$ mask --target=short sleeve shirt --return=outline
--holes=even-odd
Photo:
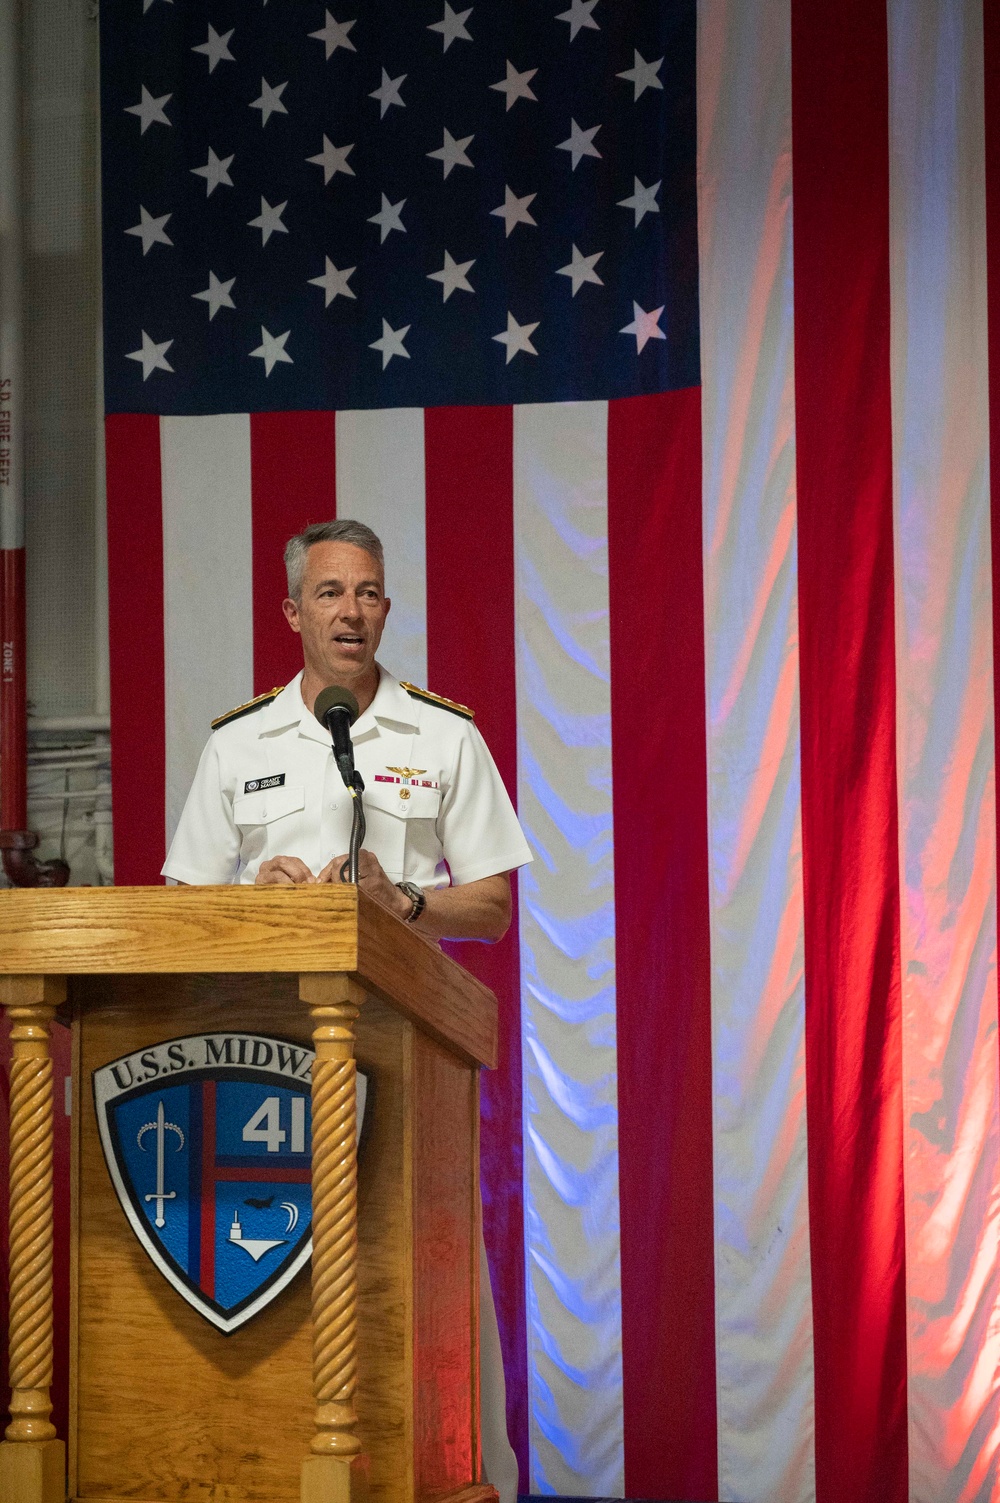
[[[366,847],[374,853],[392,881],[409,880],[426,889],[463,884],[522,866],[532,857],[502,781],[485,742],[472,721],[444,707],[412,696],[383,668],[374,701],[352,727],[355,761],[365,783]],[[301,673],[271,701],[215,729],[205,748],[162,872],[166,876],[188,884],[253,883],[262,862],[280,854],[300,857],[315,875],[332,858],[347,852],[352,818],[351,801],[332,756],[330,737],[301,699]]]

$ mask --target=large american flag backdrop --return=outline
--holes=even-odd
[[[474,706],[536,854],[520,878],[518,924],[502,946],[457,951],[501,998],[502,1067],[483,1082],[484,1209],[523,1489],[551,1493],[841,1503],[998,1498],[1000,1311],[994,655],[1000,607],[1000,527],[991,524],[990,441],[1000,445],[1000,17],[980,0],[754,0],[394,0],[103,0],[105,351],[117,881],[154,882],[211,717],[298,668],[280,612],[283,541],[304,523],[339,515],[365,519],[385,538],[393,609],[382,655],[394,672]]]

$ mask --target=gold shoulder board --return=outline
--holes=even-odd
[[[284,686],[278,686],[229,711],[212,720],[211,727],[213,731],[245,715],[254,711],[273,700],[281,693]]]
[[[401,681],[401,687],[412,697],[420,701],[434,705],[470,721],[474,720],[474,711],[466,706],[418,687],[408,682]]]

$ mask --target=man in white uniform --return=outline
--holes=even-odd
[[[391,601],[385,596],[383,549],[376,535],[360,522],[343,520],[311,526],[290,541],[285,552],[289,593],[282,606],[290,626],[302,639],[304,669],[290,684],[219,718],[214,724],[162,872],[180,883],[296,884],[339,881],[349,842],[352,802],[333,758],[329,735],[311,713],[317,696],[328,684],[348,688],[358,700],[360,714],[351,731],[356,765],[364,780],[367,834],[359,865],[359,886],[429,938],[500,940],[511,918],[510,872],[532,859],[505,788],[469,709],[395,680],[375,659]],[[502,1368],[495,1315],[485,1265],[481,1307],[482,1429],[484,1470],[505,1503],[517,1498],[517,1464],[506,1433]]]

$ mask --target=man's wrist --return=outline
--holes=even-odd
[[[426,896],[422,889],[407,880],[394,884],[410,904],[409,912],[402,915],[407,923],[414,923],[418,920],[426,905]]]

